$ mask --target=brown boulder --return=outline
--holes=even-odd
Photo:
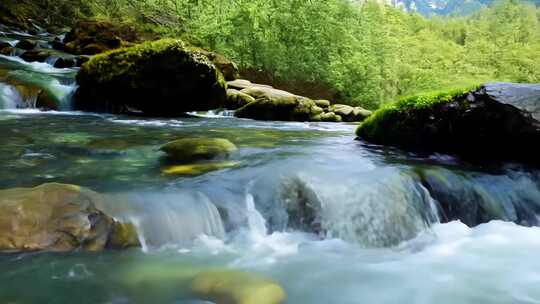
[[[198,50],[203,54],[216,66],[216,68],[220,70],[224,77],[226,81],[231,81],[237,79],[239,74],[239,69],[235,63],[224,56],[220,54],[203,50]]]
[[[13,53],[14,49],[14,48],[10,46],[8,47],[0,47],[0,54],[3,55],[9,56]]]
[[[17,48],[25,50],[31,50],[35,48],[36,47],[36,43],[32,41],[24,39],[20,41],[14,46]]]
[[[29,50],[25,52],[19,57],[28,62],[45,62],[50,56],[49,52],[42,50]]]
[[[98,209],[103,203],[103,197],[97,193],[87,189],[72,185],[51,183],[32,188],[16,188],[4,190],[0,190],[0,252],[56,251],[61,252],[77,250],[92,251],[98,251],[107,248],[121,248],[129,246],[138,245],[133,237],[134,231],[126,231],[126,227]]]

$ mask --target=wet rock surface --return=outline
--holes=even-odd
[[[75,250],[92,251],[97,251],[109,248],[129,247],[138,245],[135,231],[119,223],[99,210],[99,205],[104,204],[103,199],[98,193],[74,185],[60,184],[44,184],[34,188],[14,188],[0,191],[0,252],[53,251],[71,251]]]
[[[515,161],[539,165],[540,146],[534,143],[540,142],[540,121],[534,118],[538,112],[540,92],[537,85],[487,84],[476,90],[445,97],[447,101],[434,100],[426,106],[419,106],[412,101],[401,106],[385,108],[378,111],[367,121],[358,128],[357,135],[362,139],[376,144],[389,145],[415,151],[431,151],[456,154],[474,162]]]

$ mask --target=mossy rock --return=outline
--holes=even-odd
[[[284,91],[268,87],[253,86],[239,91],[253,97],[256,101],[249,103],[237,110],[235,114],[237,117],[261,120],[301,121],[311,121],[317,116],[323,113],[323,109],[319,107],[310,99]]]
[[[197,160],[201,160],[219,158],[223,158],[236,151],[237,147],[233,143],[226,139],[216,138],[185,138],[170,142],[161,147],[160,150],[166,153],[169,160],[177,162],[189,162]]]
[[[534,164],[540,164],[538,157],[540,150],[532,143],[540,141],[540,122],[536,120],[525,110],[495,99],[486,92],[485,86],[475,86],[467,88],[460,88],[423,94],[405,98],[395,103],[385,106],[374,113],[359,126],[356,132],[359,138],[376,144],[390,145],[413,151],[432,152],[438,152],[456,154],[470,161],[483,163],[497,161],[518,161]]]
[[[332,112],[328,112],[330,113],[322,113],[313,117],[312,120],[318,122],[318,121],[323,122],[342,122],[342,120],[341,116],[336,114]]]
[[[192,284],[192,291],[200,297],[214,302],[218,304],[279,304],[284,302],[286,298],[286,294],[282,287],[277,283],[267,278],[260,275],[247,272],[228,270],[222,271],[214,271],[202,272],[195,277]]]
[[[135,28],[131,26],[123,24],[118,24],[105,21],[95,20],[83,20],[77,22],[66,36],[64,40],[65,45],[62,50],[79,55],[95,55],[110,50],[130,45],[135,42],[139,41],[139,35]]]
[[[226,97],[226,85],[222,75],[208,58],[199,52],[189,51],[181,40],[163,39],[126,48],[119,49],[95,56],[83,65],[77,75],[79,88],[76,94],[76,108],[80,110],[131,114],[132,113],[154,116],[181,116],[184,112],[197,111],[205,111],[217,108],[224,104]]]
[[[250,96],[256,99],[262,98],[266,98],[274,100],[283,100],[285,99],[292,100],[292,98],[296,98],[297,96],[289,92],[272,88],[273,87],[255,86],[251,86],[241,90],[241,92]]]
[[[175,175],[192,176],[201,175],[209,172],[221,170],[235,167],[240,164],[240,162],[228,161],[222,162],[203,162],[190,164],[174,165],[162,169],[162,173],[168,175]]]
[[[121,229],[118,222],[97,208],[104,204],[103,197],[96,192],[74,185],[51,183],[32,188],[16,188],[4,190],[0,190],[0,252],[53,251],[71,251],[75,250],[98,251],[118,245],[131,246],[124,236],[137,234],[133,231],[127,233]],[[117,242],[111,243],[110,240],[123,240]]]
[[[226,81],[231,81],[237,79],[239,75],[239,71],[238,66],[234,62],[222,55],[214,52],[210,52],[205,50],[195,49],[202,53],[212,61],[216,67],[220,70],[224,77]]]
[[[227,99],[225,107],[231,110],[235,110],[255,101],[255,98],[242,92],[235,89],[227,89]]]
[[[242,79],[235,79],[237,80],[229,81],[227,83],[228,88],[239,90],[241,90],[254,86],[256,86],[256,84],[252,83],[248,80]]]
[[[315,104],[320,107],[324,109],[328,108],[329,106],[330,108],[331,102],[327,100],[314,100]]]
[[[131,247],[138,247],[141,245],[140,243],[138,234],[136,228],[133,224],[129,223],[115,223],[114,228],[108,243],[109,246],[116,249],[123,249]]]
[[[359,122],[363,121],[373,113],[368,110],[364,109],[360,107],[354,107],[347,105],[339,104],[335,104],[328,107],[328,112],[333,112],[341,117],[343,121],[348,122]]]

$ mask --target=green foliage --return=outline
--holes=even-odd
[[[263,0],[225,0],[216,5],[214,1],[199,1],[192,5],[190,17],[183,15],[185,32],[196,38],[200,45],[222,53],[236,61],[243,70],[248,69],[270,74],[272,79],[294,82],[321,82],[337,91],[336,101],[373,109],[388,101],[396,100],[400,97],[445,87],[459,86],[493,80],[539,82],[540,78],[540,62],[537,58],[540,48],[538,9],[533,6],[509,0],[497,2],[494,6],[468,18],[438,18],[428,19],[369,1],[361,5],[342,0],[314,1],[292,0],[267,1]]]
[[[333,101],[374,109],[387,102],[420,92],[493,80],[523,82],[540,82],[540,13],[537,7],[524,1],[500,0],[469,17],[434,17],[430,19],[371,1],[328,0],[324,1],[285,0],[90,0],[79,6],[75,15],[95,16],[106,19],[136,23],[142,29],[156,33],[161,36],[179,37],[191,43],[223,54],[237,62],[242,71],[263,75],[268,82],[297,84],[299,92],[304,87],[329,88]],[[46,0],[48,7],[55,7],[54,3],[79,3],[80,0]],[[324,96],[309,96],[317,99]],[[295,88],[287,87],[295,93]]]

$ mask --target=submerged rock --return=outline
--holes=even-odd
[[[176,165],[170,166],[162,169],[162,173],[169,175],[179,175],[192,176],[204,174],[213,171],[236,167],[241,162],[227,161],[221,162],[205,162],[188,164]]]
[[[97,251],[107,248],[121,248],[139,245],[134,229],[129,229],[98,209],[99,205],[103,204],[103,198],[97,193],[79,186],[62,184],[44,184],[34,188],[17,188],[5,190],[0,190],[0,252],[52,251],[70,251],[74,250]]]
[[[195,277],[192,284],[192,289],[194,293],[205,299],[213,301],[219,304],[279,304],[284,302],[286,298],[286,293],[280,285],[273,281],[260,275],[245,272],[229,270],[223,271],[214,271],[202,272]]]
[[[395,146],[414,151],[432,151],[457,154],[467,159],[480,162],[495,161],[519,161],[534,164],[540,164],[540,146],[534,143],[540,142],[540,122],[532,116],[539,103],[540,90],[534,90],[538,85],[487,84],[476,89],[465,89],[414,96],[378,110],[357,129],[358,137],[372,143]]]
[[[217,108],[224,103],[226,96],[226,85],[222,75],[208,58],[201,53],[188,50],[180,40],[165,39],[157,41],[148,42],[132,47],[120,49],[96,56],[83,65],[77,76],[79,87],[76,96],[76,108],[80,110],[120,113],[134,113],[159,116],[178,116],[191,111],[204,111]]]
[[[169,159],[178,162],[188,162],[196,160],[201,160],[219,158],[219,157],[223,158],[236,151],[237,147],[233,143],[226,139],[216,138],[187,138],[183,139],[180,139],[166,144],[159,149],[166,153]]]
[[[73,54],[82,55],[93,55],[121,47],[130,45],[130,43],[137,42],[139,39],[137,31],[133,27],[126,25],[119,25],[104,21],[88,20],[84,20],[76,23],[71,30],[65,37],[64,44],[61,49]]]
[[[322,236],[325,233],[322,229],[321,225],[322,221],[321,217],[322,211],[322,203],[316,192],[310,187],[306,181],[299,177],[295,177],[284,181],[284,186],[280,193],[280,201],[284,204],[284,208],[287,212],[288,221],[287,222],[287,228],[300,231],[311,232]]]

